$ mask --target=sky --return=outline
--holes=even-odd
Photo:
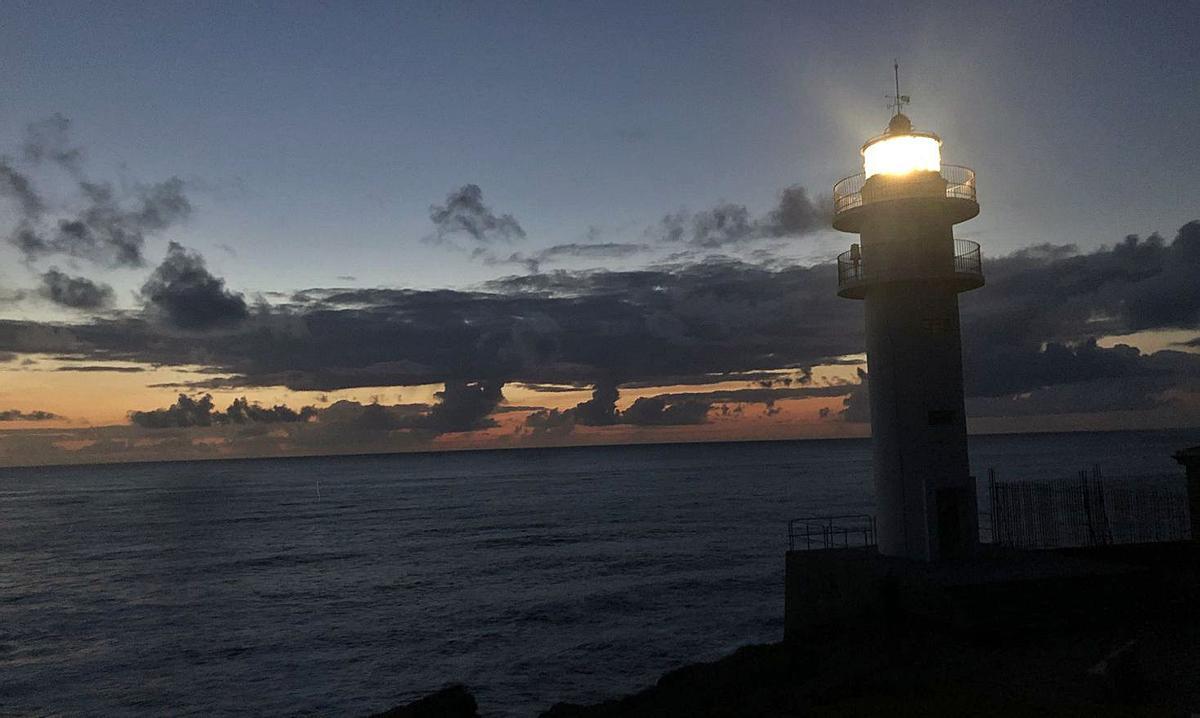
[[[1191,49],[1200,14],[1192,3],[841,3],[827,7],[804,3],[38,3],[6,4],[0,42],[0,463],[19,464],[588,443],[859,436],[867,433],[861,304],[837,298],[833,258],[854,239],[829,227],[828,198],[834,181],[861,170],[858,147],[887,124],[894,58],[914,123],[943,137],[942,159],[977,171],[981,214],[955,231],[982,244],[987,286],[962,298],[968,413],[974,431],[1105,429],[1200,425],[1199,201],[1200,58]]]

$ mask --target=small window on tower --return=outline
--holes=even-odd
[[[928,425],[933,426],[946,425],[950,425],[954,423],[956,416],[956,412],[952,410],[928,410]]]

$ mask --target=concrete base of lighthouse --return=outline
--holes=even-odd
[[[977,636],[1028,635],[1079,623],[1107,623],[1111,617],[1129,615],[1164,596],[1197,596],[1198,545],[1183,541],[1176,543],[1029,551],[984,546],[975,558],[931,562],[879,555],[872,547],[787,552],[785,578],[785,641],[798,642],[868,627],[885,635],[904,625],[926,625]]]

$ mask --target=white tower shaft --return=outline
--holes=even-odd
[[[877,513],[877,544],[881,554],[929,561],[970,556],[978,549],[978,526],[975,483],[969,469],[957,294],[984,285],[977,243],[953,238],[953,225],[978,215],[973,171],[940,164],[940,139],[931,133],[913,132],[908,117],[897,113],[885,134],[868,142],[863,149],[868,172],[841,180],[835,187],[835,228],[860,234],[860,241],[838,259],[840,296],[865,300],[867,355]]]

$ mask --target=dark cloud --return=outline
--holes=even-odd
[[[492,382],[450,382],[436,395],[438,402],[431,406],[421,404],[383,405],[377,402],[366,404],[342,400],[324,409],[308,406],[295,410],[284,405],[265,407],[250,402],[245,398],[235,399],[224,412],[217,410],[210,394],[193,397],[182,392],[171,406],[150,411],[135,411],[130,413],[131,423],[145,428],[202,427],[225,425],[261,424],[306,422],[315,419],[324,424],[336,424],[359,431],[382,432],[406,430],[428,437],[449,433],[474,431],[494,427],[496,423],[490,416],[503,399],[501,384]]]
[[[648,245],[639,243],[599,242],[597,243],[571,243],[556,245],[531,254],[521,253],[513,253],[505,257],[497,257],[481,248],[474,253],[476,257],[482,257],[485,264],[493,266],[505,264],[517,264],[523,266],[529,271],[535,273],[540,272],[542,263],[559,262],[565,259],[613,259],[630,257],[651,249]]]
[[[663,397],[658,397],[640,397],[628,408],[620,413],[621,423],[639,426],[678,425],[692,425],[706,423],[711,404],[697,400],[688,400],[670,403]]]
[[[691,217],[691,242],[699,247],[712,248],[739,243],[757,236],[756,228],[746,207],[741,205],[724,204],[696,214]]]
[[[628,388],[640,388],[670,385],[708,385],[724,381],[745,382],[753,382],[767,388],[778,385],[786,386],[808,383],[812,377],[811,367],[801,366],[785,370],[732,371],[699,375],[683,375],[658,377],[650,381],[626,381],[621,384]],[[835,358],[821,361],[822,364],[857,364],[862,362],[857,360]]]
[[[82,149],[72,146],[69,138],[70,120],[62,115],[57,113],[50,117],[27,125],[23,151],[26,161],[36,164],[45,161],[53,162],[74,173],[80,172],[83,155]]]
[[[298,422],[307,421],[317,414],[314,406],[305,406],[298,410],[294,410],[284,405],[277,405],[270,407],[265,407],[249,402],[243,397],[234,400],[227,409],[224,414],[227,421],[232,424]]]
[[[711,404],[722,403],[768,404],[787,399],[819,398],[826,397],[842,397],[856,385],[838,384],[814,386],[731,389],[662,394],[658,397],[668,401],[680,401],[693,400],[707,402]]]
[[[575,414],[574,410],[561,411],[556,409],[545,409],[533,412],[526,417],[524,426],[536,435],[544,435],[561,436],[570,434],[574,431],[575,423]]]
[[[73,218],[60,218],[54,230],[47,232],[37,230],[29,218],[25,218],[9,241],[20,250],[27,260],[57,254],[79,258],[114,267],[139,267],[145,264],[143,253],[146,236],[160,231],[190,215],[191,206],[183,192],[182,180],[174,178],[135,190],[134,206],[126,209],[118,200],[112,187],[106,183],[80,182],[79,187],[86,204]]]
[[[194,398],[181,393],[176,402],[169,407],[147,411],[132,411],[129,416],[131,422],[140,427],[153,429],[191,427],[207,427],[215,425],[259,423],[287,423],[308,421],[316,415],[316,409],[309,405],[297,411],[283,405],[265,407],[249,402],[244,398],[235,399],[224,412],[216,410],[211,395],[207,394]]]
[[[178,329],[199,331],[237,326],[249,316],[248,308],[241,294],[231,292],[225,289],[224,280],[213,276],[207,269],[203,258],[194,252],[189,251],[177,243],[171,242],[165,259],[141,288],[141,294],[149,306],[170,326]]]
[[[192,207],[185,194],[182,180],[176,177],[154,184],[139,184],[126,196],[118,197],[111,184],[84,179],[80,169],[82,150],[71,146],[68,139],[69,120],[58,114],[48,119],[29,125],[23,149],[26,160],[36,165],[48,161],[68,169],[74,177],[81,204],[76,213],[46,220],[47,203],[34,188],[31,179],[6,159],[0,159],[0,195],[13,201],[18,209],[16,226],[7,239],[29,261],[51,255],[65,255],[116,267],[135,267],[144,265],[143,250],[147,236],[160,232],[189,217]]]
[[[502,383],[492,381],[470,382],[455,381],[446,383],[443,390],[435,395],[439,401],[427,413],[411,421],[411,428],[426,430],[437,434],[473,431],[495,426],[496,422],[488,417],[503,399]]]
[[[108,365],[81,365],[79,366],[62,366],[55,369],[55,371],[62,372],[97,373],[140,373],[146,371],[146,367],[136,366]]]
[[[714,249],[763,239],[802,236],[828,227],[830,212],[822,203],[812,202],[803,186],[793,185],[781,191],[776,206],[763,217],[754,218],[746,205],[724,203],[704,211],[693,213],[682,211],[666,215],[651,234],[668,243],[686,243],[705,249]]]
[[[430,207],[430,218],[435,227],[435,233],[430,239],[441,242],[463,233],[479,243],[509,242],[526,238],[525,232],[515,218],[509,214],[498,215],[483,203],[482,190],[476,184],[468,184],[449,194],[444,205],[434,205]]]
[[[572,385],[550,384],[522,383],[522,388],[533,391],[543,393],[561,393],[574,392],[586,388],[586,385]]]
[[[704,399],[685,395],[663,395],[651,397],[640,397],[628,408],[623,411],[617,410],[616,403],[619,398],[619,390],[615,383],[604,381],[594,387],[592,398],[564,411],[554,410],[535,411],[526,417],[525,425],[536,433],[564,434],[572,431],[575,425],[592,426],[630,425],[637,426],[694,425],[706,423],[713,402]]]
[[[604,426],[618,423],[618,413],[616,409],[616,403],[619,397],[619,390],[614,382],[601,382],[594,387],[592,398],[577,405],[574,410],[577,423],[590,426]]]
[[[62,419],[63,417],[53,413],[45,411],[37,410],[27,412],[19,410],[11,409],[9,410],[0,410],[0,421],[45,421]]]
[[[318,410],[318,422],[326,427],[329,434],[344,431],[385,433],[410,427],[413,420],[428,411],[428,406],[424,404],[407,404],[385,405],[375,402],[368,404],[345,400],[341,400],[323,409]]]
[[[1113,247],[1081,255],[1072,248],[1039,246],[986,262],[987,287],[962,297],[965,378],[968,396],[1005,396],[1055,385],[1104,379],[1114,382],[1175,370],[1156,365],[1152,358],[1129,346],[1099,347],[1095,338],[1145,330],[1200,327],[1200,285],[1193,273],[1200,264],[1200,221],[1183,225],[1171,244],[1154,234],[1144,241],[1133,235]]]
[[[982,359],[973,353],[971,380],[968,385],[968,393],[973,396],[1005,396],[1053,385],[1102,379],[1118,380],[1145,375],[1154,371],[1146,362],[1146,357],[1136,348],[1123,344],[1108,348],[1099,347],[1095,338],[1089,338],[1075,345],[1055,342],[1036,348],[1011,343],[994,347],[996,356]]]
[[[7,158],[0,158],[0,196],[13,202],[17,207],[24,231],[31,231],[27,223],[39,221],[45,209],[45,204],[41,197],[34,188],[29,177],[15,168]]]
[[[793,185],[782,190],[776,208],[772,210],[763,226],[763,230],[771,236],[778,237],[798,236],[826,228],[829,224],[831,217],[831,208],[824,205],[830,204],[829,200],[817,202],[810,199],[804,187],[797,185]]]
[[[410,425],[411,418],[377,403],[362,406],[358,413],[351,421],[352,426],[358,430],[370,432],[381,431],[389,431],[406,428]]]
[[[146,411],[135,411],[130,413],[130,419],[134,424],[147,428],[189,427],[196,426],[209,426],[213,424],[214,405],[211,395],[204,395],[194,400],[185,394],[180,394],[175,404],[165,408]]]
[[[1100,347],[1097,337],[1151,329],[1196,328],[1200,325],[1200,296],[1186,266],[1200,266],[1200,223],[1185,224],[1171,245],[1155,235],[1144,241],[1132,236],[1112,248],[1081,255],[1072,247],[1039,246],[986,262],[987,286],[961,298],[965,388],[970,416],[1008,416],[1150,409],[1168,406],[1174,400],[1171,389],[1179,390],[1200,376],[1200,355],[1166,351],[1146,354],[1128,344]],[[861,373],[862,383],[847,398],[839,417],[854,422],[870,421],[866,373]]]
[[[61,306],[77,309],[99,309],[111,305],[114,295],[112,288],[106,284],[98,283],[83,277],[73,277],[60,271],[53,266],[50,270],[41,275],[41,283],[39,294],[52,302]]]
[[[843,400],[843,408],[835,414],[839,419],[853,423],[870,423],[869,379],[868,372],[861,368],[857,368],[858,383],[850,386],[849,391]],[[828,418],[829,412],[822,411],[822,418]]]

